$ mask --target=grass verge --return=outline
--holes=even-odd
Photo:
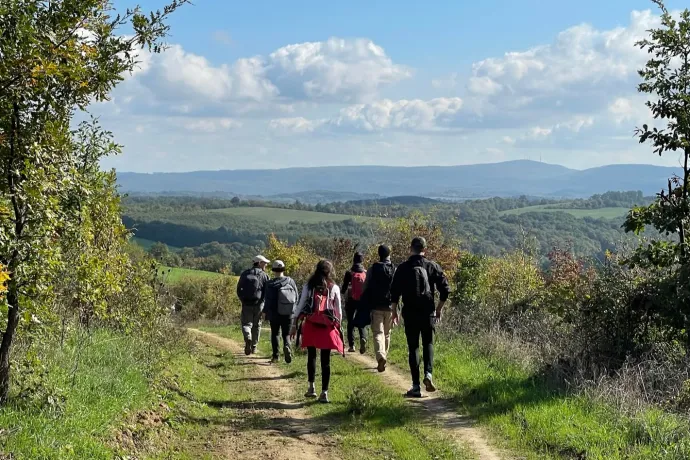
[[[332,374],[329,394],[332,404],[308,404],[307,410],[316,423],[329,427],[329,433],[339,441],[339,446],[346,458],[389,459],[419,459],[423,458],[446,459],[465,459],[474,458],[470,448],[459,449],[450,439],[445,439],[434,426],[409,404],[399,393],[385,385],[377,375],[362,370],[360,366],[338,356],[333,356],[331,363]],[[306,389],[306,355],[299,351],[291,365],[279,364],[288,372],[284,383],[291,386],[295,399],[303,399],[303,394]],[[239,326],[229,327],[207,327],[203,330],[242,342]],[[265,330],[260,345],[260,352],[268,358],[270,354],[270,345],[268,335]],[[320,387],[320,371],[317,370],[317,392]]]
[[[144,362],[141,358],[140,342],[105,331],[98,331],[88,338],[74,336],[61,347],[57,344],[26,372],[15,372],[18,381],[9,404],[0,409],[0,450],[12,458],[58,458],[63,459],[112,458],[115,450],[109,441],[113,426],[126,414],[146,406],[151,397]]]
[[[462,338],[442,338],[436,341],[434,378],[443,392],[457,403],[460,409],[472,416],[506,441],[511,448],[520,450],[533,459],[555,458],[578,459],[690,459],[690,424],[684,418],[652,408],[633,414],[627,414],[607,403],[576,394],[571,394],[551,388],[542,380],[502,357],[488,355]],[[407,367],[407,351],[403,331],[396,330],[392,339],[391,362],[403,368]]]

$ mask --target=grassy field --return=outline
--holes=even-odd
[[[57,344],[48,351],[36,373],[45,366],[47,381],[32,388],[31,377],[26,377],[31,396],[12,400],[0,410],[0,458],[113,459],[116,448],[111,442],[114,427],[126,418],[128,414],[147,406],[153,398],[146,376],[146,369],[142,355],[145,348],[138,340],[102,331],[97,331],[89,337],[78,337],[74,335],[61,347]]]
[[[360,222],[375,220],[375,218],[317,212],[275,208],[257,207],[238,207],[225,209],[209,210],[208,212],[213,213],[267,221],[279,224],[287,224],[294,221],[304,223],[338,222],[351,219]]]
[[[457,403],[459,409],[471,415],[508,442],[510,447],[522,450],[531,459],[561,458],[584,459],[663,459],[678,460],[690,458],[690,424],[682,418],[652,408],[635,414],[626,414],[603,402],[550,389],[536,377],[513,363],[497,356],[487,356],[478,352],[473,345],[460,339],[441,339],[436,341],[434,377],[440,388]],[[407,353],[404,334],[397,328],[392,341],[391,362],[403,368],[407,368]]]
[[[164,280],[169,283],[173,284],[178,282],[184,278],[214,278],[228,276],[221,273],[198,270],[175,267],[161,267],[158,274],[162,274]]]
[[[332,378],[329,393],[332,404],[311,404],[307,406],[310,416],[329,429],[328,433],[338,439],[344,458],[389,459],[455,459],[460,460],[474,458],[470,450],[458,450],[451,441],[441,437],[428,422],[420,419],[420,414],[397,392],[384,384],[376,374],[364,371],[357,364],[335,355],[331,359]],[[287,373],[281,381],[291,387],[295,400],[303,400],[303,394],[306,389],[306,355],[300,351],[291,365],[279,364]],[[226,327],[202,328],[210,332],[242,342],[242,336],[238,326]],[[260,341],[260,351],[267,361],[270,356],[270,344],[267,336]],[[321,383],[317,382],[317,392]]]
[[[550,209],[547,207],[553,205],[536,205],[528,207],[509,210],[500,212],[501,215],[518,215],[530,212],[564,212],[572,215],[576,217],[606,218],[609,219],[622,217],[626,215],[629,210],[628,208],[618,207],[595,209]]]

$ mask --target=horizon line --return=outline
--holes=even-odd
[[[293,166],[278,168],[262,168],[214,169],[216,170],[205,169],[181,171],[155,171],[149,172],[127,171],[121,171],[116,168],[110,168],[115,170],[117,174],[138,174],[142,175],[173,174],[205,173],[210,172],[275,171],[280,171],[300,169],[309,170],[336,168],[382,168],[397,169],[428,168],[453,168],[479,166],[486,166],[516,163],[532,163],[558,167],[573,171],[584,171],[615,166],[647,166],[665,168],[675,168],[680,166],[672,166],[644,163],[614,163],[580,169],[566,166],[561,164],[525,159],[494,162],[445,165],[413,165],[409,166],[391,165],[366,164],[360,165],[340,165],[318,166]]]

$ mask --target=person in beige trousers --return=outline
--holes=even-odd
[[[380,245],[378,249],[379,261],[372,265],[367,272],[362,298],[371,311],[371,327],[373,335],[374,347],[378,364],[377,370],[383,373],[386,369],[388,352],[390,347],[390,342],[392,323],[392,317],[390,289],[395,271],[395,268],[390,259],[391,249],[385,245]]]

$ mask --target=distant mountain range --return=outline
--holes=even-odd
[[[526,160],[499,163],[441,167],[436,166],[422,167],[351,166],[336,167],[294,168],[271,170],[246,170],[200,171],[180,173],[118,173],[118,181],[122,192],[140,194],[181,194],[252,197],[271,197],[277,199],[308,201],[341,201],[405,195],[457,199],[525,195],[537,197],[568,198],[585,197],[608,191],[640,190],[646,195],[652,195],[664,188],[668,178],[680,172],[679,168],[664,167],[649,165],[612,165],[582,170],[574,170],[561,166]]]

